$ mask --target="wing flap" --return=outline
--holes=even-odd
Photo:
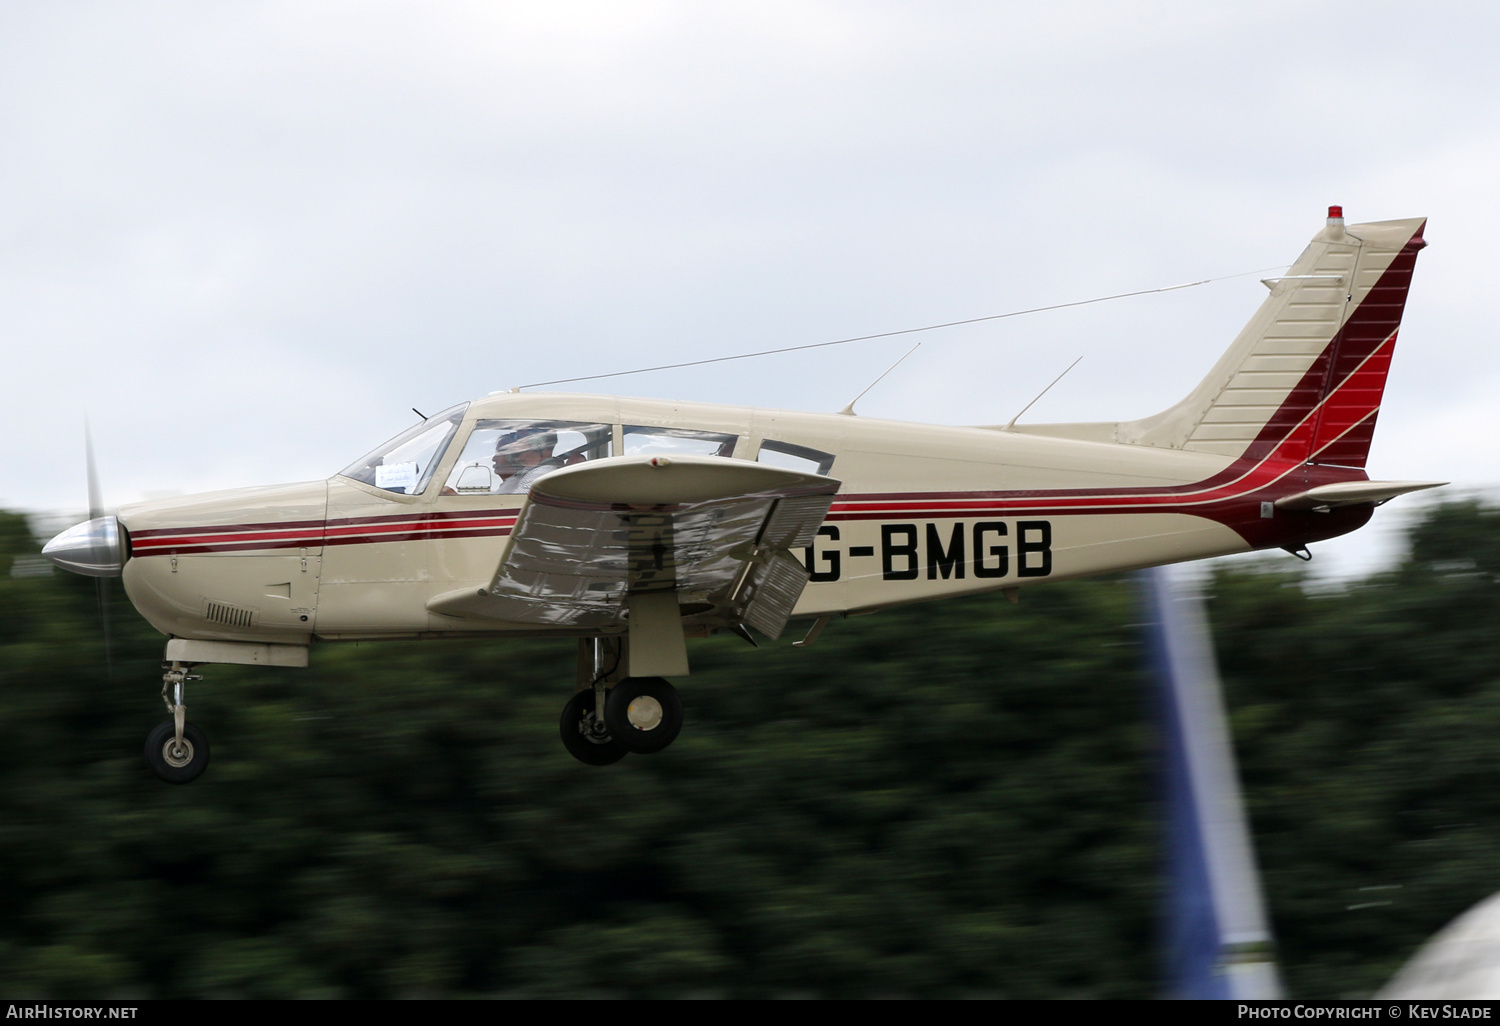
[[[771,555],[757,570],[750,580],[742,617],[743,621],[773,640],[779,638],[803,589],[811,576],[797,558],[784,551],[778,551]]]
[[[792,496],[780,499],[767,523],[760,542],[774,549],[801,548],[813,544],[817,531],[827,514],[832,497],[831,493],[827,495],[810,495]]]

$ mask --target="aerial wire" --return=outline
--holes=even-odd
[[[823,342],[786,347],[769,350],[612,372],[530,383],[513,387],[511,393],[526,389],[692,367],[841,345],[1016,317],[1030,314],[1076,307],[1131,297],[1177,291],[1216,282],[1277,270],[1289,266],[1282,264],[1263,268],[1168,286],[1141,290],[942,323]]]

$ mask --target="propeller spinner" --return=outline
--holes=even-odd
[[[115,516],[101,516],[77,525],[56,536],[43,547],[42,554],[59,567],[82,575],[101,578],[121,576],[123,563],[119,524]]]

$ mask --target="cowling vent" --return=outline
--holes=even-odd
[[[209,600],[206,607],[205,617],[208,621],[239,628],[247,628],[253,625],[256,610],[237,606],[226,603]]]

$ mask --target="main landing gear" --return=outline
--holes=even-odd
[[[662,751],[677,738],[683,723],[682,705],[676,689],[662,677],[615,677],[622,663],[619,639],[586,639],[580,646],[580,688],[565,706],[559,725],[564,748],[578,760],[590,765],[611,765],[631,753],[648,754]]]
[[[675,688],[663,678],[627,678],[608,690],[603,684],[576,693],[564,708],[560,723],[561,738],[567,751],[580,761],[590,765],[609,765],[631,753],[648,754],[662,751],[677,738],[683,723],[682,705]]]
[[[202,676],[188,673],[191,665],[174,661],[164,666],[162,698],[172,718],[158,725],[147,737],[144,753],[146,761],[154,773],[164,781],[177,784],[188,783],[202,774],[209,762],[210,752],[207,738],[199,728],[186,722],[185,685],[188,680],[199,680]]]

